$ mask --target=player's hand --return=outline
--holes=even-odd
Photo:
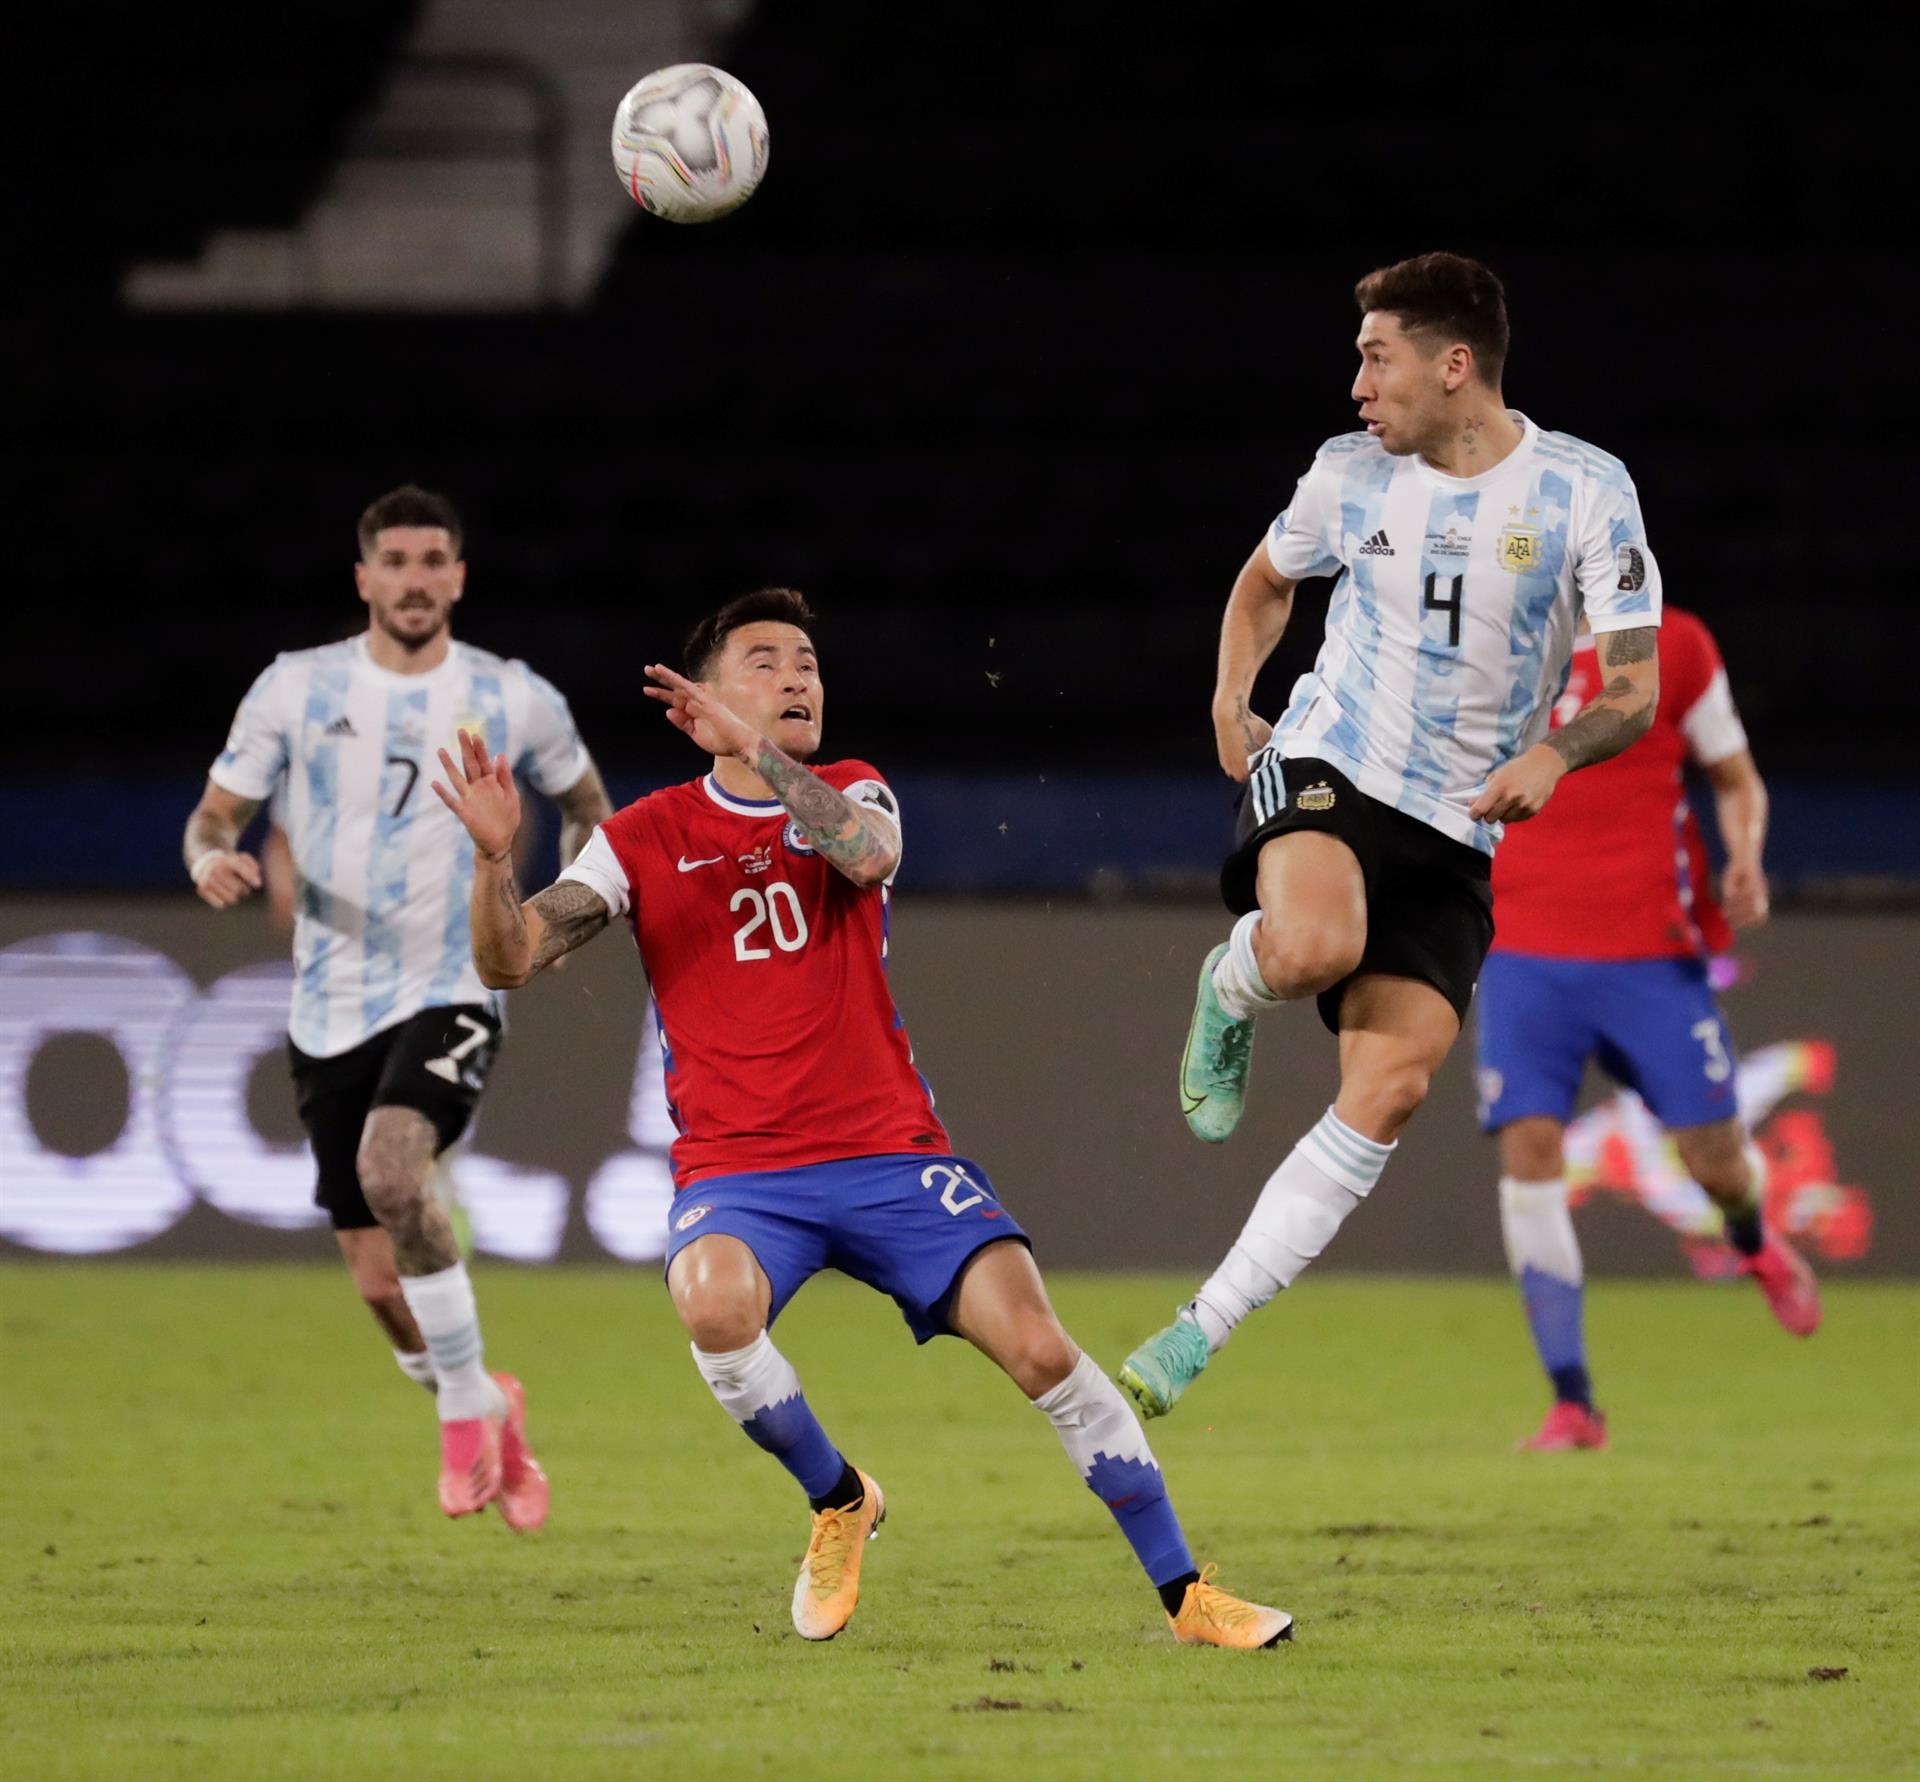
[[[462,761],[457,768],[444,747],[437,754],[451,786],[434,779],[432,789],[467,829],[478,851],[496,856],[509,852],[519,825],[520,802],[506,755],[502,754],[490,760],[481,735],[463,730],[458,733]]]
[[[644,688],[646,695],[664,705],[667,720],[705,751],[716,756],[731,755],[746,759],[756,753],[763,738],[760,732],[740,718],[707,688],[658,663],[646,666],[645,674],[657,684]]]
[[[1545,744],[1537,744],[1490,775],[1483,790],[1468,811],[1478,821],[1507,823],[1525,821],[1542,811],[1567,768],[1559,753]]]
[[[259,862],[251,855],[239,851],[218,850],[201,854],[193,866],[192,876],[198,895],[213,908],[222,909],[238,904],[263,886],[263,878]]]
[[[1272,738],[1273,725],[1251,712],[1244,699],[1226,700],[1217,698],[1212,709],[1218,759],[1226,775],[1236,783],[1245,783],[1249,777],[1250,759]]]
[[[1738,930],[1764,925],[1770,914],[1770,891],[1764,867],[1757,860],[1749,862],[1729,862],[1722,879],[1722,904],[1729,922]]]

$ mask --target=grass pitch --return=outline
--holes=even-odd
[[[1154,1439],[1198,1557],[1223,1562],[1222,1582],[1297,1613],[1296,1644],[1253,1656],[1176,1648],[1120,1537],[1016,1391],[958,1342],[916,1351],[890,1305],[834,1276],[809,1287],[779,1329],[831,1434],[887,1486],[891,1512],[850,1631],[825,1648],[795,1638],[786,1606],[806,1527],[798,1491],[709,1401],[652,1273],[479,1271],[490,1358],[528,1379],[534,1437],[556,1485],[554,1522],[536,1538],[437,1513],[431,1408],[395,1371],[339,1270],[97,1266],[0,1269],[8,1475],[0,1553],[0,1773],[23,1777],[1038,1777],[1598,1774],[1874,1776],[1916,1773],[1920,1739],[1920,1446],[1914,1353],[1920,1291],[1855,1285],[1830,1292],[1828,1329],[1804,1345],[1776,1333],[1745,1289],[1600,1284],[1590,1296],[1591,1343],[1616,1442],[1606,1455],[1512,1455],[1545,1406],[1507,1286],[1313,1278],[1252,1322]],[[1052,1284],[1066,1323],[1109,1366],[1165,1317],[1188,1280],[1064,1276]]]

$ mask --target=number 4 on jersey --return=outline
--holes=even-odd
[[[1449,618],[1449,647],[1458,648],[1461,640],[1461,617],[1463,598],[1464,575],[1442,578],[1432,571],[1425,576],[1423,610],[1431,612],[1445,612]],[[1445,590],[1445,597],[1440,597],[1436,589]]]

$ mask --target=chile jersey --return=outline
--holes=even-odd
[[[951,1149],[887,985],[889,887],[858,888],[808,846],[780,803],[737,799],[710,775],[647,796],[610,817],[561,877],[594,888],[614,913],[629,916],[659,1016],[668,1102],[680,1135],[671,1149],[677,1189],[713,1176],[779,1170],[841,1159],[918,1151],[940,1156]],[[857,760],[819,768],[821,779],[898,825],[897,803],[873,768]]]
[[[1494,863],[1496,951],[1593,960],[1648,959],[1724,951],[1733,943],[1730,929],[1709,891],[1703,839],[1684,792],[1685,762],[1709,766],[1745,751],[1747,743],[1714,639],[1699,618],[1669,606],[1659,640],[1660,700],[1648,734],[1616,757],[1564,777],[1539,817],[1509,827]],[[1555,727],[1567,721],[1601,689],[1602,675],[1592,638],[1585,638],[1575,652],[1567,688],[1552,712]]]
[[[1491,772],[1540,740],[1582,616],[1591,632],[1659,626],[1660,584],[1633,484],[1620,460],[1510,411],[1523,430],[1520,444],[1494,468],[1465,479],[1443,474],[1416,455],[1394,456],[1365,432],[1328,440],[1269,533],[1266,552],[1275,571],[1292,580],[1336,574],[1323,645],[1312,669],[1299,679],[1271,742],[1282,758],[1325,758],[1363,793],[1490,855],[1502,831],[1468,814]]]

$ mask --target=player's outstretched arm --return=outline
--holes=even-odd
[[[1218,757],[1227,776],[1238,783],[1247,780],[1249,760],[1271,737],[1273,726],[1253,713],[1249,703],[1257,675],[1279,642],[1288,621],[1297,583],[1274,570],[1263,538],[1236,577],[1223,618],[1212,712]]]
[[[259,802],[229,792],[210,779],[187,823],[183,841],[183,858],[199,896],[211,906],[222,910],[240,902],[263,886],[260,864],[250,855],[237,851],[236,843],[259,807]]]
[[[1656,712],[1659,687],[1658,630],[1652,626],[1601,633],[1598,644],[1599,663],[1609,673],[1605,686],[1573,719],[1541,742],[1493,772],[1469,813],[1485,822],[1517,822],[1538,815],[1564,774],[1614,757],[1647,732]]]
[[[519,799],[505,755],[489,759],[480,736],[461,731],[462,764],[458,769],[443,748],[438,754],[450,784],[433,781],[433,790],[460,820],[475,843],[475,875],[470,901],[471,948],[479,977],[491,989],[519,988],[547,965],[592,938],[612,919],[606,903],[590,886],[562,880],[523,904],[513,873],[512,846],[519,822]]]
[[[656,684],[644,690],[665,707],[668,720],[711,754],[730,754],[757,773],[784,806],[812,848],[852,882],[864,888],[883,884],[899,865],[900,831],[882,814],[854,802],[732,712],[705,687],[657,663],[644,671]]]

